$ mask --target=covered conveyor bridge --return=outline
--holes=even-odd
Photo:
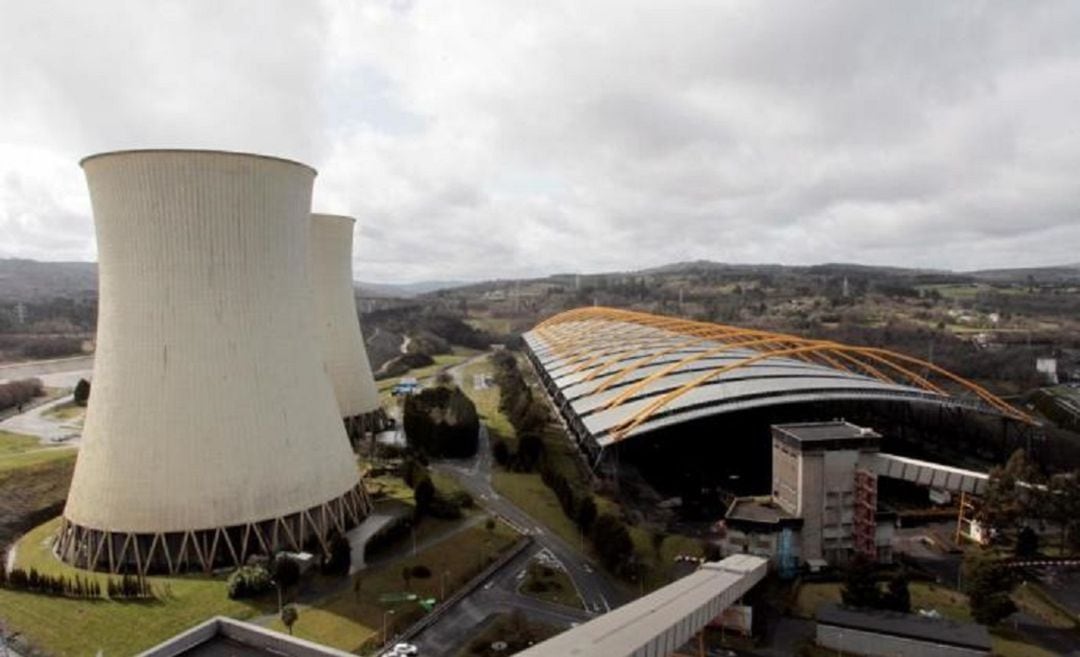
[[[907,402],[973,410],[1034,425],[1033,418],[975,384],[930,363],[894,352],[770,332],[602,307],[590,307],[560,313],[524,335],[529,354],[548,391],[577,437],[591,448],[602,448],[632,436],[698,418],[772,405],[841,400]]]
[[[768,563],[766,559],[750,555],[734,555],[717,562],[704,563],[697,571],[647,595],[519,653],[519,657],[659,657],[672,654],[728,607],[736,602],[766,576]]]

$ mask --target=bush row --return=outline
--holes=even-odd
[[[0,384],[0,410],[22,405],[37,396],[44,394],[44,388],[41,380],[36,378],[28,378]]]
[[[18,591],[23,591],[71,598],[94,599],[106,597],[113,600],[132,599],[151,599],[155,597],[153,590],[148,580],[130,575],[124,575],[119,579],[107,578],[104,596],[98,579],[84,578],[78,575],[71,577],[41,573],[32,568],[27,571],[17,567],[6,573],[0,566],[0,587]]]

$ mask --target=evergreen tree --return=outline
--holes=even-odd
[[[980,550],[973,550],[966,556],[962,567],[963,589],[968,596],[972,616],[977,622],[993,626],[1017,610],[1009,595],[1015,583],[1008,569],[1004,568],[990,555]]]
[[[871,609],[880,607],[881,602],[881,594],[876,581],[874,564],[864,556],[857,553],[844,571],[841,593],[843,604],[850,607]]]

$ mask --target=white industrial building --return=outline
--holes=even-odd
[[[355,221],[352,217],[314,213],[311,217],[309,252],[309,265],[315,303],[315,313],[325,369],[331,380],[340,411],[351,439],[355,441],[361,438],[365,429],[378,429],[381,408],[356,309],[352,267],[353,228]]]
[[[320,350],[308,271],[311,193],[316,171],[302,164],[272,157],[209,151],[148,150],[101,154],[82,160],[93,205],[99,255],[100,296],[93,392],[57,546],[63,560],[86,569],[173,571],[243,563],[250,553],[316,546],[326,550],[328,534],[359,522],[369,507]]]
[[[841,564],[857,553],[878,562],[891,562],[895,515],[877,510],[878,477],[902,480],[935,490],[956,493],[981,494],[986,489],[988,474],[879,452],[881,436],[873,430],[842,421],[773,425],[772,429],[772,489],[769,496],[736,498],[724,514],[722,547],[726,554],[749,553],[771,558],[784,574],[791,574],[803,563],[813,568]]]

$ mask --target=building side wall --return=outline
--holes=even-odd
[[[772,461],[773,497],[777,504],[787,512],[794,515],[798,512],[799,482],[799,466],[797,452],[777,438],[773,438]]]
[[[892,657],[898,655],[908,655],[922,657],[987,657],[988,651],[944,645],[936,643],[872,632],[862,631],[819,623],[816,631],[817,643],[826,648],[853,654],[859,654],[874,657]]]
[[[825,479],[824,460],[821,453],[801,453],[799,457],[799,494],[798,515],[803,518],[802,535],[803,559],[808,560],[822,558],[822,535]]]
[[[379,406],[379,399],[356,310],[352,268],[353,218],[333,215],[312,214],[311,219],[311,239],[309,247],[309,263],[315,303],[315,314],[325,370],[332,383],[342,417],[351,417],[375,411]]]
[[[90,159],[83,163],[91,194],[99,254],[100,301],[93,389],[65,516],[81,527],[127,532],[179,531],[245,523],[305,510],[341,496],[358,484],[359,477],[318,348],[307,269],[310,202],[314,172],[295,163],[238,154],[158,151],[111,154]]]

